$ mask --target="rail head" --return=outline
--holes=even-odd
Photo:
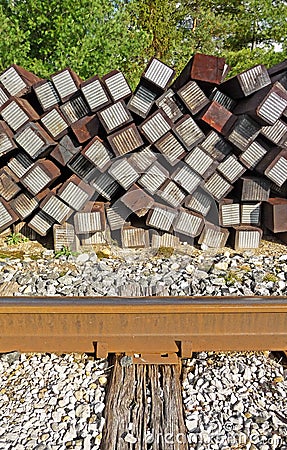
[[[235,313],[248,312],[287,312],[287,296],[245,296],[240,297],[236,296],[216,297],[186,297],[182,296],[178,297],[40,297],[0,297],[0,314],[14,313],[36,313],[40,312],[55,313],[99,313],[103,314],[122,313],[163,313],[167,314],[180,313],[197,313],[231,312]]]

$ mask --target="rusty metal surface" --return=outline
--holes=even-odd
[[[170,297],[112,298],[36,298],[4,298],[0,299],[0,325],[1,329],[0,352],[15,350],[24,351],[58,351],[62,352],[79,351],[92,352],[98,344],[105,343],[108,352],[128,352],[153,354],[166,352],[170,353],[178,351],[178,342],[190,342],[192,351],[211,350],[217,351],[238,350],[281,350],[287,348],[287,297],[239,297],[210,298],[186,297],[174,298]]]
[[[96,115],[91,115],[93,116],[87,116],[82,118],[75,122],[71,125],[71,128],[77,140],[80,144],[82,144],[86,142],[95,137],[98,133],[99,123],[98,119]]]
[[[1,156],[17,148],[16,144],[13,140],[14,136],[11,130],[5,121],[0,120],[0,156]]]
[[[82,146],[78,146],[74,144],[71,138],[67,135],[66,135],[59,141],[57,146],[55,148],[50,154],[51,157],[55,159],[58,163],[64,166],[77,154],[82,150]]]
[[[172,88],[176,90],[180,88],[190,80],[196,80],[200,84],[204,85],[205,89],[207,88],[211,88],[220,84],[224,79],[228,71],[228,67],[225,63],[225,59],[215,56],[196,53],[187,64],[181,73],[176,79],[174,83],[172,84]]]
[[[222,82],[227,71],[224,58],[215,56],[196,53],[193,58],[193,62],[191,72],[191,78],[208,83],[213,83],[216,85]]]
[[[287,199],[275,197],[273,198],[269,198],[269,200],[263,203],[263,223],[267,228],[275,233],[283,233],[287,232]]]
[[[217,131],[225,134],[229,130],[236,120],[236,116],[234,115],[227,109],[216,101],[212,101],[208,108],[204,112],[201,117],[202,120],[208,124]]]
[[[155,201],[152,196],[148,195],[145,191],[135,184],[121,197],[121,202],[134,213],[139,217],[143,216],[147,213],[149,209],[153,207]]]

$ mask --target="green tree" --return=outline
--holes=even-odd
[[[29,52],[29,38],[28,33],[25,33],[21,28],[21,24],[16,20],[12,20],[7,13],[5,6],[1,0],[0,1],[0,33],[1,37],[0,42],[0,70],[3,70],[13,63],[17,63],[21,62],[23,63],[27,60],[27,56]]]
[[[217,37],[227,33],[219,17],[209,8],[209,4],[198,0],[193,1],[187,0],[180,1],[176,0],[137,0],[133,5],[131,13],[131,20],[135,23],[148,34],[149,38],[145,51],[141,58],[142,63],[152,56],[156,56],[166,63],[171,65],[179,72],[185,65],[192,55],[198,51],[208,53],[218,53],[217,44]]]
[[[270,66],[284,59],[287,54],[287,2],[279,0],[231,0],[227,3],[222,0],[76,0],[0,0],[0,29],[2,38],[0,44],[0,71],[12,63],[17,63],[43,77],[47,77],[54,72],[69,66],[73,69],[84,79],[96,74],[102,75],[115,68],[123,71],[134,88],[149,58],[154,56],[174,67],[178,73],[194,53],[199,52],[227,57],[227,63],[233,67],[230,76],[256,64],[262,63]],[[280,52],[275,50],[281,48]]]
[[[69,66],[85,79],[97,73],[101,76],[112,69],[125,69],[128,63],[131,67],[130,75],[133,82],[134,74],[138,75],[137,57],[143,50],[147,37],[146,33],[137,28],[130,25],[129,14],[123,0],[116,4],[109,0],[61,0],[0,0],[5,21],[8,21],[5,29],[9,36],[9,41],[15,50],[9,51],[8,46],[0,48],[1,52],[6,55],[1,61],[1,68],[4,69],[8,64],[15,62],[45,78],[52,73],[65,67]],[[15,43],[12,38],[15,34],[19,36],[19,43]]]
[[[286,50],[284,47],[286,42],[287,24],[286,20],[287,14],[287,2],[279,0],[233,0],[226,3],[223,1],[213,0],[209,3],[216,16],[221,18],[222,22],[226,27],[226,33],[221,36],[219,47],[219,52],[224,56],[233,69],[229,75],[233,75],[250,67],[259,63],[264,64],[269,67],[278,62],[283,60],[286,56]]]
[[[231,75],[260,62],[269,66],[283,59],[286,52],[275,52],[279,44],[285,49],[287,29],[287,3],[277,0],[232,0],[228,2],[221,0],[142,0],[138,0],[133,6],[131,17],[150,37],[145,52],[146,57],[156,56],[175,67],[179,72],[194,53],[199,52],[222,56],[226,57],[228,63],[234,67]]]

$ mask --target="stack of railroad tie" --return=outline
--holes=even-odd
[[[287,243],[287,61],[268,70],[261,64],[225,81],[228,69],[223,58],[200,54],[195,54],[174,82],[174,70],[155,58],[150,60],[134,92],[130,88],[123,74],[115,69],[100,79],[97,75],[83,82],[69,67],[52,75],[49,80],[43,80],[15,64],[0,74],[0,232],[13,225],[18,230],[27,226],[36,235],[45,236],[53,230],[55,247],[95,244],[115,239],[125,247],[176,246],[180,241],[201,244],[210,247],[223,247],[227,241],[237,249],[258,247],[264,229],[271,230]]]

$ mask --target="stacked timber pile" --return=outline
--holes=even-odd
[[[123,247],[174,246],[181,241],[211,247],[222,247],[228,242],[236,248],[258,248],[265,227],[287,242],[287,63],[283,62],[268,70],[261,64],[225,81],[228,68],[223,58],[200,54],[195,54],[174,82],[174,70],[155,58],[150,60],[134,92],[130,88],[123,74],[115,69],[100,79],[97,75],[83,82],[69,67],[52,75],[49,80],[44,80],[14,64],[0,75],[0,232],[13,225],[18,230],[25,226],[37,235],[44,236],[53,231],[56,250],[64,246],[75,247],[77,242],[83,245],[103,243],[115,238]]]

